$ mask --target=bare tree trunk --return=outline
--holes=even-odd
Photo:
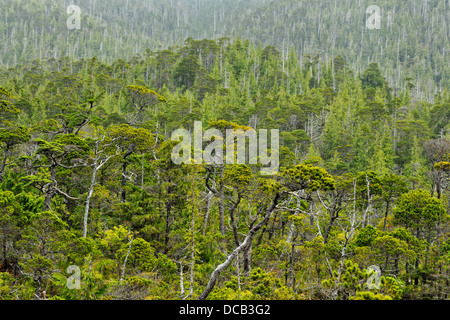
[[[107,163],[112,156],[108,156],[106,159],[100,160],[100,164],[98,163],[99,161],[99,141],[96,142],[95,153],[95,157],[93,167],[93,171],[91,181],[89,188],[88,193],[85,204],[85,208],[83,226],[83,237],[86,238],[87,234],[88,214],[89,216],[90,201],[92,197],[96,179],[97,172],[103,167],[103,165]]]
[[[90,202],[93,192],[95,185],[96,174],[98,169],[97,164],[97,159],[94,164],[94,167],[90,185],[88,192],[88,193],[85,204],[85,208],[83,226],[83,238],[86,238],[87,234],[87,230],[88,216],[89,212]]]
[[[181,261],[180,263],[180,299],[183,300],[185,299],[184,280],[183,273],[183,265]]]
[[[252,246],[252,242],[250,242],[247,248],[244,249],[243,253],[244,271],[244,276],[248,277],[250,275],[251,267],[251,258]]]
[[[195,256],[193,251],[191,254],[190,272],[190,281],[189,296],[191,296],[191,300],[193,295],[194,289],[194,268]]]
[[[289,233],[286,241],[289,243],[291,242],[292,237],[294,233],[294,223],[292,220],[290,223],[289,229]],[[294,213],[295,216],[297,216],[299,212],[301,205],[301,199],[298,195],[297,197],[296,210]]]
[[[222,181],[223,181],[223,168],[224,167],[220,168],[220,177],[221,181],[219,187],[219,206],[220,226],[220,231],[222,236],[226,235],[225,234],[224,214],[224,189]]]
[[[330,221],[325,232],[323,236],[324,242],[324,244],[326,244],[328,240],[329,235],[331,232],[331,230],[335,220],[339,217],[337,216],[333,215],[330,217]]]
[[[199,296],[196,300],[205,300],[213,289],[220,274],[223,271],[227,268],[238,254],[249,246],[255,234],[260,228],[266,224],[270,217],[273,211],[277,205],[281,194],[276,194],[276,195],[271,205],[266,212],[264,219],[254,226],[248,233],[241,245],[236,248],[232,252],[223,263],[216,267],[216,268],[211,274],[209,282],[204,290]]]
[[[211,202],[213,194],[210,190],[207,195],[207,200],[206,198],[207,204],[206,210],[203,223],[203,227],[202,234],[205,235],[206,233],[207,224],[209,216],[209,214],[211,206]]]
[[[133,238],[134,237],[131,237],[129,242],[129,246],[126,257],[125,258],[122,269],[122,273],[121,276],[120,281],[124,281],[123,280],[125,276],[126,266],[127,262],[131,249]]]
[[[365,228],[369,222],[370,218],[369,219],[369,214],[371,207],[370,187],[370,181],[367,176],[367,173],[366,175],[367,193],[367,207],[364,212],[363,226],[361,227]]]

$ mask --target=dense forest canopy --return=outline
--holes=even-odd
[[[445,1],[379,1],[380,7],[392,13],[392,22],[384,20],[382,30],[364,30],[360,22],[365,19],[366,1],[215,1],[209,0],[187,1],[76,1],[84,11],[81,30],[66,30],[66,3],[58,1],[6,1],[1,11],[0,122],[0,299],[338,299],[449,299],[450,287],[450,95],[448,89],[448,10]],[[279,171],[272,175],[261,175],[261,164],[175,164],[170,156],[178,142],[170,138],[177,128],[192,132],[200,121],[204,131],[212,129],[224,136],[227,130],[279,130]],[[414,32],[403,32],[414,25]]]
[[[379,63],[385,77],[396,92],[412,85],[415,89],[415,94],[432,102],[435,92],[449,86],[450,72],[448,57],[450,48],[449,37],[449,3],[444,0],[377,0],[375,4],[368,0],[325,0],[321,1],[307,0],[110,0],[82,0],[66,1],[46,0],[34,1],[2,0],[0,15],[0,64],[9,67],[23,61],[39,58],[60,58],[66,56],[77,59],[85,59],[96,56],[103,61],[111,63],[118,59],[127,59],[149,48],[153,50],[163,49],[169,46],[182,46],[185,39],[191,37],[196,40],[226,37],[247,39],[262,46],[275,45],[285,59],[295,52],[297,58],[318,60],[323,63],[340,54],[355,72],[360,73],[372,62]],[[379,30],[369,30],[365,28],[366,10],[373,3],[381,8],[381,26]],[[66,26],[67,15],[66,8],[70,5],[78,5],[81,10],[81,30],[69,30]]]

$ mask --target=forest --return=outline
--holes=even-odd
[[[285,59],[293,47],[302,63],[306,54],[325,63],[341,54],[354,72],[361,73],[373,62],[377,62],[395,93],[408,86],[414,86],[415,94],[433,102],[435,92],[449,87],[450,71],[448,56],[450,50],[449,31],[449,5],[447,0],[217,0],[13,0],[2,0],[0,14],[0,64],[8,68],[24,61],[45,58],[59,59],[65,56],[76,60],[96,57],[103,62],[112,64],[118,59],[128,60],[149,48],[153,51],[162,50],[172,46],[182,46],[186,38],[217,40],[224,37],[247,39],[252,43],[264,47],[274,44]],[[378,31],[365,29],[366,9],[375,3],[381,9],[381,27]],[[66,25],[68,5],[78,5],[81,10],[81,29],[69,30]],[[319,75],[324,72],[318,68]]]
[[[147,45],[121,58],[92,53],[77,58],[71,54],[26,56],[11,63],[10,35],[0,39],[3,62],[0,67],[0,300],[437,300],[450,299],[450,95],[448,88],[448,58],[444,52],[433,66],[442,74],[441,80],[429,65],[421,76],[430,83],[428,90],[401,74],[397,81],[389,75],[388,59],[372,57],[365,66],[337,51],[331,54],[304,52],[293,45],[264,44],[248,37],[187,37],[182,43],[154,49]],[[180,128],[192,132],[199,121],[204,131],[212,129],[224,136],[227,130],[279,130],[279,172],[261,175],[262,164],[196,163],[175,164],[172,153],[177,143],[171,134]],[[28,8],[39,7],[39,1],[27,1]],[[442,1],[427,1],[429,6],[442,5]],[[22,1],[5,1],[14,7]],[[254,0],[271,6],[275,2]],[[411,71],[421,63],[411,62]]]

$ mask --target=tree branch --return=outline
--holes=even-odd
[[[274,198],[271,206],[267,209],[266,214],[262,221],[261,221],[249,230],[249,232],[245,238],[241,245],[234,249],[233,251],[222,264],[220,264],[212,273],[209,282],[204,290],[196,300],[205,300],[213,289],[219,276],[221,272],[225,270],[239,253],[247,248],[251,243],[255,234],[262,226],[266,224],[277,205],[280,197],[280,193],[277,193]]]

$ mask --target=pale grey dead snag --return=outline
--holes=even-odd
[[[110,155],[104,159],[100,159],[100,155],[104,152],[99,150],[99,143],[104,141],[105,137],[103,137],[102,140],[97,140],[95,146],[95,155],[93,167],[93,171],[89,188],[87,196],[85,203],[84,217],[83,222],[83,238],[86,238],[87,234],[87,227],[90,204],[96,182],[96,176],[98,171],[113,157],[117,155],[118,150],[115,155]]]
[[[232,252],[223,263],[216,267],[216,269],[212,273],[209,281],[206,287],[202,293],[197,297],[197,300],[205,300],[213,289],[221,272],[225,270],[231,263],[236,257],[239,253],[246,249],[250,246],[254,236],[259,229],[267,223],[278,203],[280,196],[279,192],[275,196],[273,201],[269,208],[268,208],[264,217],[259,223],[254,226],[249,231],[243,242],[236,248]]]
[[[129,242],[129,246],[127,254],[125,258],[124,263],[122,269],[122,274],[120,280],[120,282],[122,282],[125,276],[125,273],[127,261],[130,253],[133,239],[133,237],[131,237]]]

